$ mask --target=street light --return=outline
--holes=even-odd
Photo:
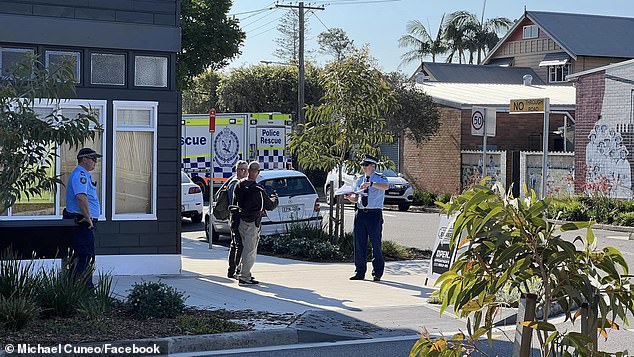
[[[267,65],[272,64],[282,65],[289,66],[296,66],[297,68],[297,65],[295,64],[283,62],[271,61],[261,60],[260,63],[267,64]]]

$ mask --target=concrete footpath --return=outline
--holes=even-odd
[[[254,277],[260,281],[260,285],[240,286],[235,279],[226,278],[228,248],[215,244],[211,250],[200,236],[200,232],[183,233],[182,261],[183,269],[182,275],[156,276],[115,276],[115,292],[121,296],[127,296],[127,291],[135,282],[160,280],[177,289],[185,292],[187,305],[208,309],[251,310],[256,318],[248,321],[256,331],[166,339],[171,353],[262,346],[270,345],[414,335],[424,326],[432,333],[449,334],[465,327],[465,322],[447,312],[440,317],[437,305],[426,305],[426,300],[434,288],[424,286],[428,261],[387,262],[382,282],[372,282],[369,271],[365,281],[348,281],[354,270],[353,263],[312,263],[259,255],[253,270]],[[255,312],[269,312],[273,314],[259,314]]]

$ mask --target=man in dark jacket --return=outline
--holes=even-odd
[[[241,271],[238,280],[238,284],[258,284],[259,282],[252,277],[251,271],[256,259],[262,213],[264,210],[272,210],[276,208],[278,204],[277,197],[270,198],[266,193],[263,187],[255,181],[260,171],[260,164],[256,161],[252,161],[248,167],[248,177],[239,181],[234,192],[234,201],[239,208],[240,215],[239,232],[242,238],[243,248],[242,254]]]

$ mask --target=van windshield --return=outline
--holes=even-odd
[[[281,197],[316,194],[316,192],[309,180],[305,177],[286,177],[284,178],[279,178],[264,180],[260,182],[264,187],[267,194],[270,195],[275,191]]]

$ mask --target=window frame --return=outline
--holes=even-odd
[[[107,123],[107,100],[95,100],[71,99],[63,100],[56,104],[47,99],[40,98],[34,101],[34,107],[43,108],[49,108],[53,109],[58,108],[63,110],[63,107],[77,109],[82,105],[96,107],[100,107],[99,121],[104,129],[104,134]],[[12,207],[8,208],[6,216],[0,216],[0,221],[18,221],[41,220],[59,220],[63,219],[61,205],[61,188],[58,183],[55,193],[55,214],[51,215],[29,215],[11,216]],[[102,143],[100,148],[102,155],[102,173],[100,179],[102,183],[100,200],[101,210],[98,220],[105,220],[106,206],[105,208],[106,189],[105,185],[106,179],[106,162],[107,158],[106,147],[106,136],[102,133]],[[55,175],[61,175],[61,161],[59,158],[61,146],[57,146],[55,152],[57,156],[55,167]]]
[[[147,220],[148,221],[157,220],[157,179],[158,173],[157,166],[158,142],[157,144],[158,122],[158,102],[150,101],[113,101],[113,122],[112,143],[113,147],[112,162],[112,203],[111,212],[113,221]],[[117,134],[119,131],[126,132],[132,131],[147,132],[153,132],[152,193],[152,212],[148,214],[134,213],[116,213],[116,199],[117,191],[116,187],[117,179],[117,169],[116,165],[117,155]],[[118,109],[129,109],[134,110],[145,109],[149,109],[151,113],[151,127],[137,126],[127,126],[122,129],[118,128]]]
[[[129,57],[127,53],[123,52],[105,51],[98,51],[89,51],[87,55],[90,61],[89,72],[89,76],[90,80],[86,84],[93,87],[106,87],[123,88],[127,88],[129,82],[128,67]],[[124,66],[123,70],[124,78],[124,84],[116,84],[92,83],[93,66],[92,61],[92,56],[96,54],[97,55],[105,55],[124,56]]]
[[[571,67],[570,63],[569,63],[562,65],[548,66],[548,83],[562,83],[566,82],[566,78],[570,73]],[[561,70],[561,80],[557,80],[557,72],[560,68]],[[566,74],[564,74],[564,68],[567,68]],[[553,78],[553,74],[554,76],[554,81]]]
[[[522,39],[531,39],[538,38],[539,36],[539,29],[536,25],[532,24],[534,25],[529,25],[523,26],[523,30]],[[530,35],[529,33],[527,37],[527,30],[530,30]]]
[[[6,50],[8,51],[6,52],[28,53],[35,55],[35,49],[27,47],[12,47],[0,46],[0,78],[4,78],[4,76],[2,73],[3,69],[2,58],[2,52]],[[31,72],[31,76],[33,75]]]
[[[77,85],[81,85],[83,77],[82,72],[82,50],[62,49],[45,49],[44,52],[44,66],[48,71],[49,67],[49,54],[68,55],[77,55],[76,72],[77,76],[76,81]]]
[[[132,57],[131,64],[132,72],[130,80],[133,87],[135,88],[152,89],[165,90],[169,90],[170,86],[170,57],[166,55],[161,54],[145,53],[135,53],[130,57]],[[166,86],[142,85],[137,84],[136,79],[137,69],[136,64],[136,60],[138,57],[157,58],[164,58],[166,61]]]

